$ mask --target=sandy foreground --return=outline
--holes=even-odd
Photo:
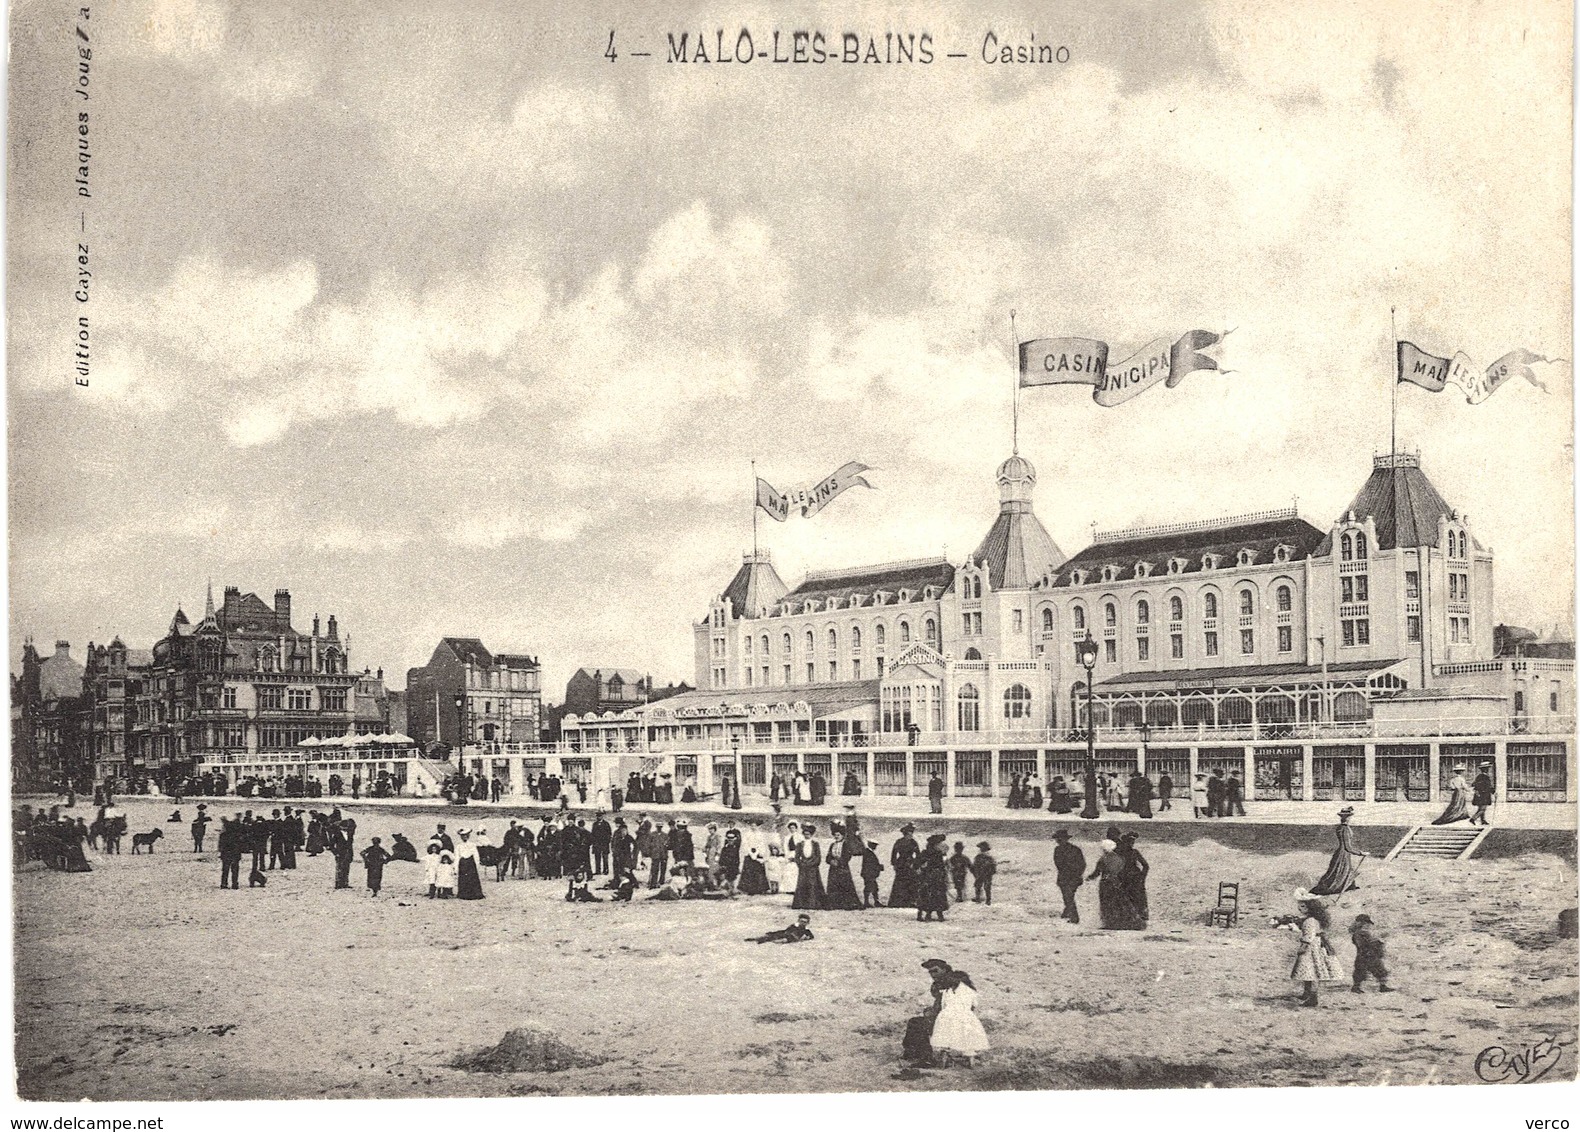
[[[1577,944],[1556,938],[1557,910],[1575,904],[1575,868],[1547,853],[1490,862],[1367,861],[1362,886],[1336,907],[1334,941],[1347,982],[1326,986],[1320,1009],[1298,1009],[1290,972],[1295,938],[1266,919],[1294,910],[1290,893],[1326,868],[1325,852],[1252,854],[1205,839],[1181,845],[1139,844],[1153,867],[1147,932],[1105,933],[1097,927],[1095,882],[1081,890],[1082,925],[1062,923],[1049,842],[990,837],[1000,868],[992,907],[964,902],[941,924],[917,924],[909,911],[815,914],[816,941],[796,946],[752,946],[742,938],[790,922],[789,895],[707,902],[566,905],[563,882],[485,879],[484,902],[428,901],[418,865],[390,865],[381,898],[369,899],[358,862],[351,891],[333,891],[331,859],[300,856],[296,872],[271,872],[267,889],[220,891],[217,853],[192,854],[185,826],[164,825],[171,803],[125,800],[132,831],[165,829],[155,855],[106,858],[90,850],[93,874],[24,873],[14,878],[17,1084],[23,1098],[57,1100],[369,1097],[1475,1083],[1477,1054],[1495,1045],[1515,1054],[1549,1037],[1565,1046],[1547,1080],[1576,1077]],[[927,1004],[926,957],[939,956],[972,973],[993,1050],[972,1069],[902,1072],[900,1041],[906,1019]],[[556,1038],[572,1067],[510,1072],[465,1070],[451,1064],[525,1028]],[[1348,923],[1365,910],[1387,940],[1399,994],[1350,994]],[[351,805],[360,847],[397,829],[421,844],[436,820],[463,824],[461,812],[396,813]],[[1233,930],[1206,926],[1218,880],[1242,881],[1242,923]],[[1097,831],[1074,824],[1078,845],[1095,861]],[[897,821],[872,826],[885,860]],[[964,825],[948,832],[971,845],[983,837]],[[486,820],[496,839],[509,818],[494,812]]]

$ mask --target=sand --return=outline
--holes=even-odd
[[[1140,845],[1152,864],[1151,925],[1144,933],[1098,930],[1095,883],[1081,890],[1082,925],[1061,922],[1048,841],[992,837],[1000,868],[992,907],[964,902],[941,924],[916,924],[913,911],[815,914],[813,943],[757,947],[742,938],[790,922],[789,895],[714,902],[566,905],[563,882],[484,879],[484,902],[428,901],[417,865],[389,865],[381,898],[369,899],[358,863],[351,890],[333,891],[331,859],[300,857],[296,872],[271,872],[267,889],[220,891],[217,853],[192,854],[185,828],[163,824],[170,802],[124,801],[133,833],[162,825],[167,833],[154,856],[91,857],[93,874],[21,873],[15,877],[17,1054],[20,1095],[34,1100],[457,1096],[1453,1083],[1475,1083],[1477,1054],[1495,1044],[1514,1050],[1553,1036],[1568,1047],[1549,1079],[1575,1076],[1577,942],[1555,938],[1558,910],[1574,905],[1575,868],[1546,853],[1486,862],[1368,861],[1361,883],[1335,910],[1335,940],[1346,975],[1352,958],[1346,927],[1357,912],[1369,912],[1386,938],[1399,994],[1352,996],[1346,983],[1327,986],[1319,1009],[1299,1009],[1289,974],[1295,938],[1266,919],[1294,910],[1290,893],[1326,868],[1325,852],[1254,853],[1208,841]],[[993,1048],[973,1069],[904,1071],[898,1055],[905,1019],[927,1003],[926,957],[939,956],[972,974]],[[398,813],[351,805],[359,845],[397,829],[420,843],[437,819],[460,825],[459,812]],[[1242,923],[1228,930],[1204,922],[1219,879],[1242,882]],[[1098,831],[1073,823],[1090,860]],[[972,845],[979,837],[964,823],[947,831]],[[873,827],[886,854],[894,822]],[[509,814],[486,818],[497,838]]]

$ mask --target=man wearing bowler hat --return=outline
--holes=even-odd
[[[1073,924],[1078,924],[1080,920],[1075,900],[1076,892],[1082,884],[1086,869],[1086,860],[1083,852],[1076,846],[1070,843],[1068,831],[1062,828],[1055,831],[1052,837],[1055,842],[1054,857],[1056,872],[1056,884],[1063,898],[1064,906],[1061,918]]]
[[[1488,809],[1493,802],[1494,787],[1490,772],[1493,766],[1492,762],[1481,762],[1478,766],[1478,773],[1472,784],[1472,804],[1474,811],[1470,819],[1471,824],[1488,825],[1487,814]]]

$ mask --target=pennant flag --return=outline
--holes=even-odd
[[[1522,377],[1545,393],[1548,387],[1536,375],[1533,366],[1562,364],[1566,359],[1546,357],[1521,348],[1514,349],[1482,370],[1463,352],[1456,352],[1452,359],[1429,354],[1410,342],[1401,340],[1397,345],[1397,382],[1414,384],[1433,392],[1440,392],[1451,384],[1464,392],[1468,403],[1478,404],[1487,399],[1511,377]]]
[[[785,495],[779,492],[759,476],[756,480],[756,505],[778,522],[786,522],[789,514],[789,502]]]
[[[1126,360],[1111,367],[1108,362],[1109,346],[1106,342],[1085,338],[1058,338],[1030,340],[1020,343],[1020,387],[1056,384],[1081,384],[1094,386],[1093,400],[1103,407],[1113,407],[1131,399],[1160,382],[1173,389],[1188,374],[1199,370],[1223,371],[1217,358],[1202,352],[1221,343],[1230,331],[1219,333],[1193,329],[1171,344],[1165,337],[1153,341]]]
[[[862,474],[873,469],[864,464],[852,461],[845,464],[810,488],[797,489],[787,493],[779,492],[761,478],[757,478],[757,496],[756,505],[778,521],[786,521],[792,508],[797,508],[804,519],[814,516],[848,488],[857,486],[873,488]]]

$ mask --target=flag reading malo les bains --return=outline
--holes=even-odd
[[[1410,342],[1397,342],[1398,382],[1413,384],[1432,392],[1441,392],[1450,384],[1464,391],[1469,404],[1477,404],[1485,400],[1511,377],[1523,377],[1545,393],[1548,387],[1536,376],[1533,366],[1560,364],[1564,359],[1549,358],[1521,348],[1510,351],[1483,370],[1477,367],[1465,353],[1459,351],[1451,358],[1429,354]]]
[[[786,522],[792,507],[799,509],[802,517],[810,518],[848,488],[856,486],[873,488],[862,473],[872,470],[869,466],[855,461],[844,464],[812,487],[797,489],[788,493],[781,493],[760,477],[756,479],[756,505],[777,521]]]

